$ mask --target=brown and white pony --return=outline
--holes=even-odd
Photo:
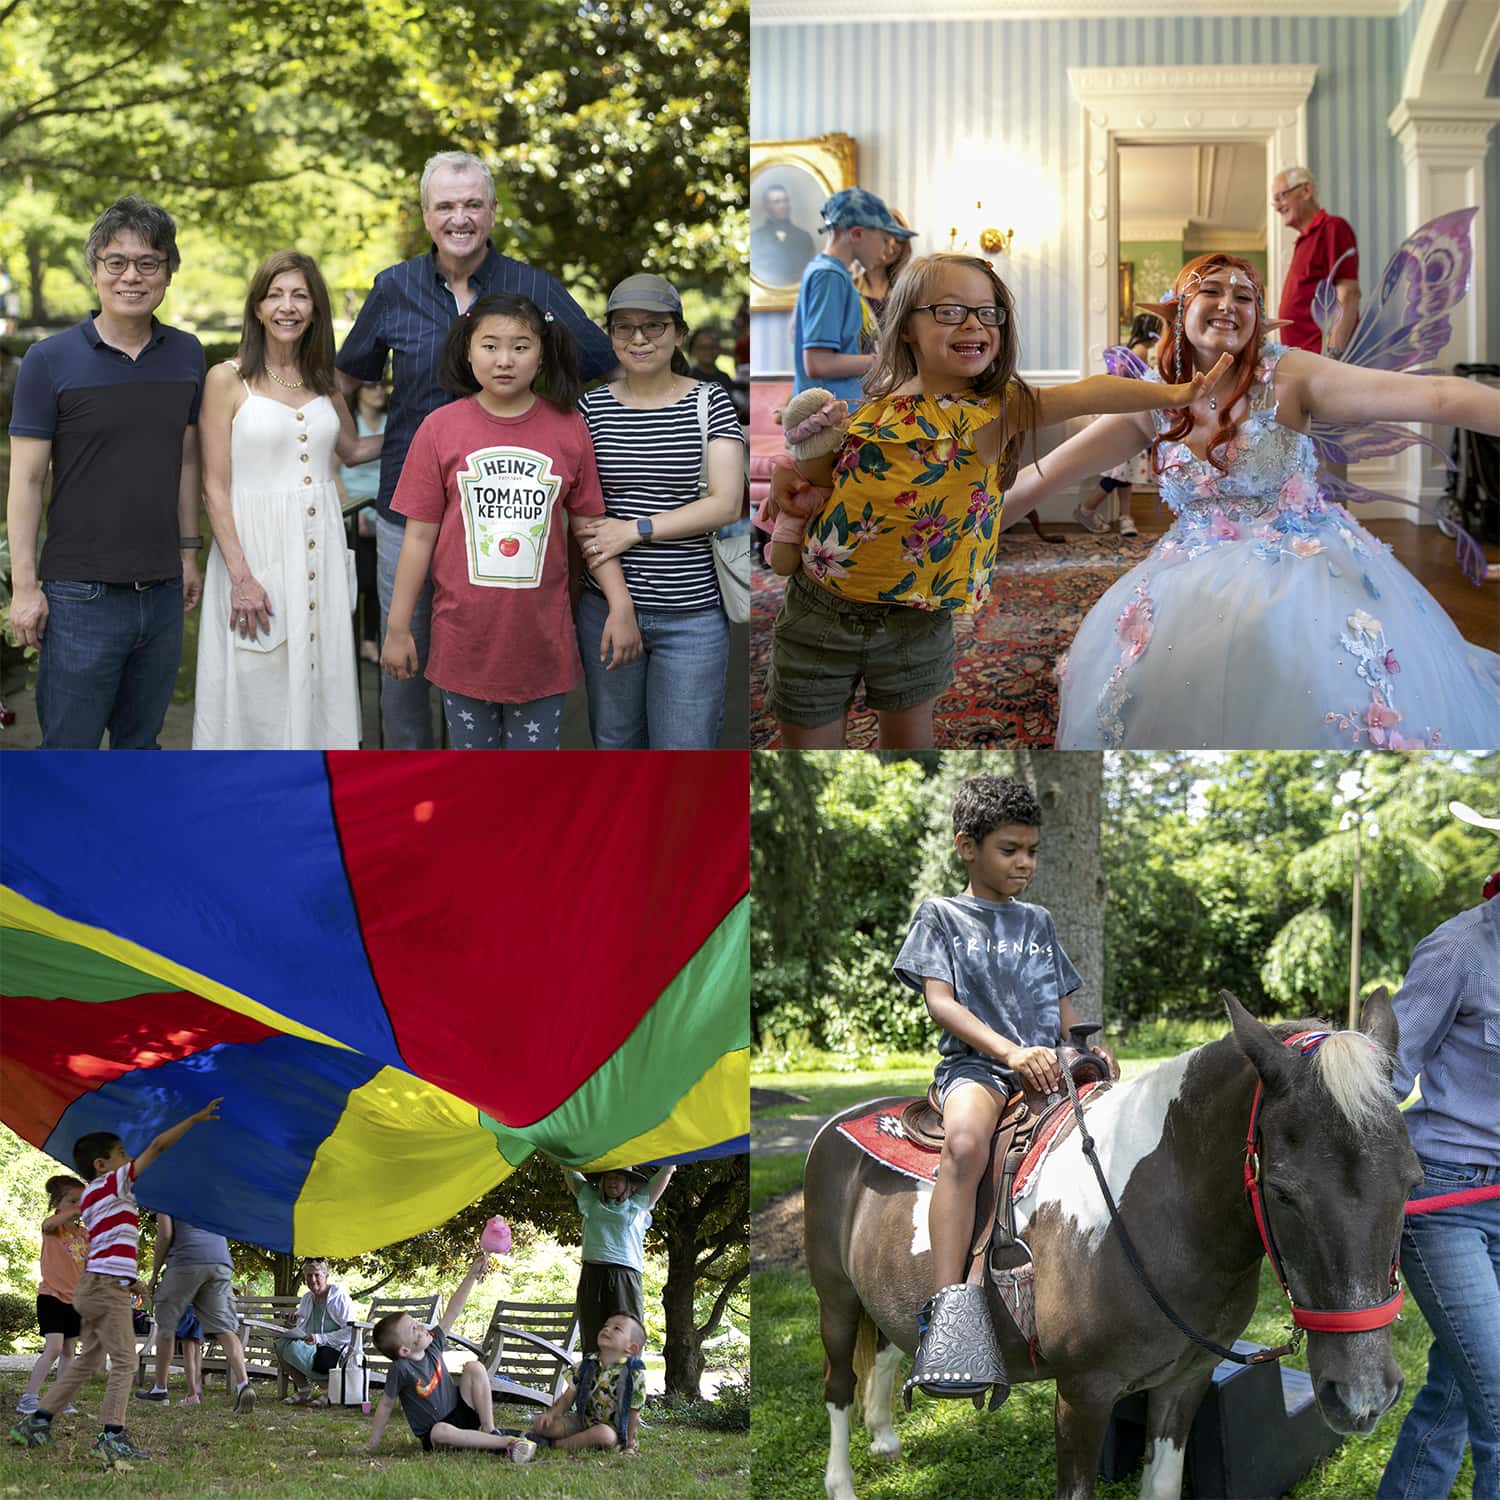
[[[1406,1198],[1422,1178],[1389,1082],[1398,1026],[1383,990],[1366,1005],[1359,1032],[1335,1032],[1310,1056],[1286,1048],[1283,1040],[1306,1026],[1265,1026],[1224,993],[1233,1033],[1099,1095],[1087,1116],[1107,1181],[1150,1276],[1178,1315],[1198,1332],[1226,1346],[1242,1333],[1256,1307],[1262,1244],[1244,1187],[1245,1136],[1257,1085],[1263,1085],[1260,1159],[1265,1208],[1297,1308],[1365,1310],[1387,1302]],[[1105,1431],[1116,1401],[1132,1391],[1149,1391],[1143,1500],[1175,1500],[1180,1495],[1185,1443],[1218,1358],[1181,1334],[1156,1307],[1131,1271],[1075,1128],[1055,1148],[1017,1208],[1017,1227],[1035,1258],[1037,1365],[991,1290],[991,1310],[1013,1382],[1049,1379],[1056,1384],[1057,1497],[1092,1498]],[[898,1455],[892,1399],[902,1355],[916,1349],[918,1310],[933,1288],[927,1213],[931,1190],[872,1161],[832,1126],[874,1108],[874,1101],[844,1112],[823,1128],[809,1151],[804,1188],[806,1261],[819,1301],[831,1435],[824,1487],[829,1500],[855,1500],[848,1431],[856,1386],[856,1343],[862,1345],[863,1412],[877,1457]],[[1402,1379],[1384,1326],[1357,1332],[1309,1332],[1307,1355],[1323,1419],[1338,1432],[1367,1433],[1401,1393]]]

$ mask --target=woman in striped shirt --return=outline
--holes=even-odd
[[[714,570],[710,533],[738,519],[743,501],[744,435],[724,388],[707,383],[706,432],[700,422],[699,382],[690,375],[681,348],[687,328],[676,289],[659,276],[640,274],[626,278],[610,293],[605,324],[624,372],[623,379],[587,392],[579,403],[594,444],[607,515],[579,524],[577,534],[589,567],[619,556],[645,650],[640,658],[609,672],[599,650],[608,608],[591,575],[586,578],[576,617],[587,681],[591,731],[596,749],[696,749],[717,747],[722,723],[730,637]],[[707,441],[707,489],[699,485]]]

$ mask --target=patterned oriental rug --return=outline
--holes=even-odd
[[[958,618],[955,625],[958,652],[954,681],[936,703],[937,743],[940,747],[1053,747],[1057,717],[1057,687],[1052,674],[1057,658],[1067,650],[1088,609],[1114,581],[1146,556],[1155,537],[1123,538],[1115,534],[1069,534],[1063,544],[1048,544],[1018,527],[1004,537],[990,602],[977,615]],[[772,626],[780,605],[785,582],[757,563],[752,580],[750,744],[757,749],[781,748],[779,729],[763,703]],[[849,718],[848,745],[873,749],[876,739],[876,715],[865,707],[861,687]]]

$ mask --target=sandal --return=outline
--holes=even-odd
[[[1118,527],[1120,535],[1124,537],[1135,537],[1138,533],[1138,527],[1131,515],[1127,514],[1119,518]]]
[[[1010,1385],[999,1343],[991,1323],[984,1287],[969,1283],[944,1286],[924,1305],[919,1318],[920,1339],[911,1374],[903,1386],[902,1398],[905,1409],[910,1411],[912,1389],[919,1388],[932,1397],[952,1399],[971,1398],[981,1407],[987,1390],[991,1392],[989,1410],[995,1410],[1009,1397]]]

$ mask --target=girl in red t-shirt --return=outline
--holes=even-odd
[[[563,699],[583,674],[570,609],[567,537],[562,511],[574,528],[582,517],[605,514],[588,426],[573,407],[581,388],[572,340],[563,324],[522,296],[495,294],[479,298],[450,328],[438,374],[443,387],[468,396],[429,414],[413,437],[391,505],[407,519],[381,658],[382,669],[398,680],[416,675],[417,655],[410,628],[413,609],[430,565],[433,583],[432,635],[426,677],[442,690],[450,743],[460,749],[559,748]],[[617,668],[639,656],[642,646],[633,606],[617,559],[592,568],[609,606],[600,659]]]
[[[83,1272],[87,1254],[87,1236],[80,1215],[85,1184],[74,1177],[60,1174],[46,1180],[50,1212],[41,1225],[43,1238],[40,1261],[40,1285],[36,1302],[39,1328],[44,1338],[43,1350],[33,1367],[27,1390],[18,1401],[17,1411],[24,1414],[37,1410],[40,1389],[55,1362],[61,1377],[72,1360],[81,1326],[80,1316],[72,1306],[73,1293]]]

